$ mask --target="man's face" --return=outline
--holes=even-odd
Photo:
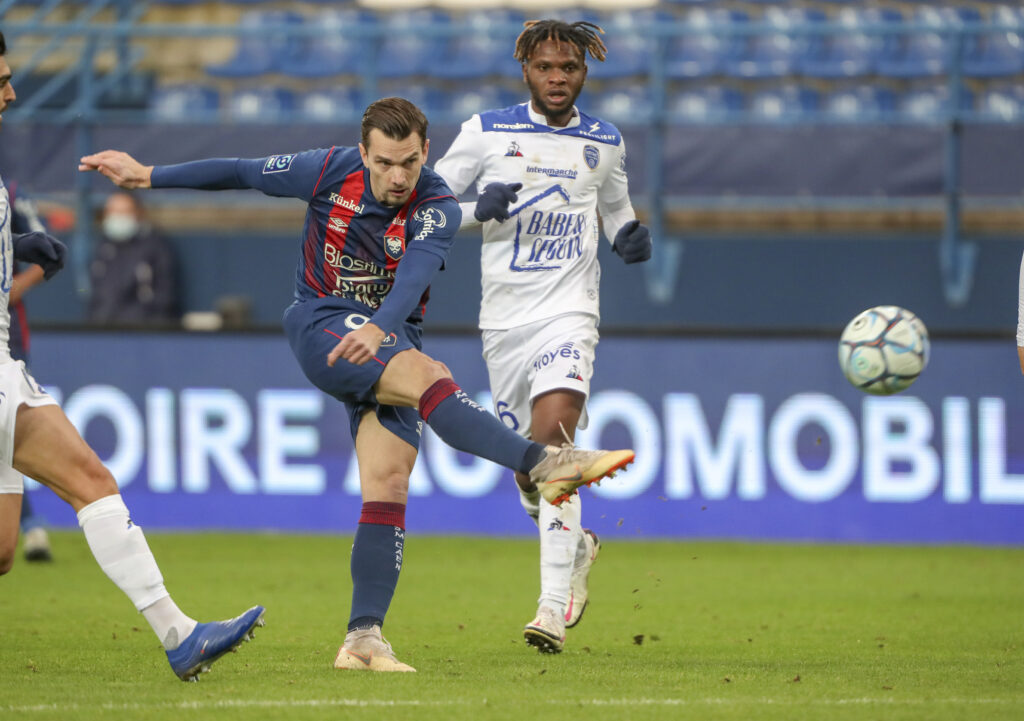
[[[400,141],[385,136],[378,128],[372,128],[368,134],[368,145],[359,144],[360,153],[364,164],[369,170],[372,192],[377,201],[386,206],[398,207],[404,204],[409,198],[419,179],[422,167],[426,161],[429,147],[429,140],[423,140],[416,131]]]
[[[572,108],[585,82],[587,71],[584,59],[576,46],[569,42],[557,43],[553,40],[545,40],[537,45],[528,61],[523,67],[523,77],[530,91],[533,109],[546,117],[551,125],[564,126],[572,116]]]
[[[9,65],[4,56],[0,56],[0,124],[2,124],[2,113],[6,110],[10,103],[16,99],[16,95],[11,80],[12,73]]]

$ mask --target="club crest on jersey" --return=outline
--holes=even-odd
[[[583,151],[584,159],[589,169],[594,170],[598,166],[600,159],[600,152],[596,146],[590,145],[589,144],[584,146]]]
[[[262,172],[264,174],[269,174],[283,172],[289,170],[291,164],[296,154],[289,154],[287,155],[277,155],[268,157]]]
[[[506,157],[524,157],[519,147],[519,145],[516,141],[512,141],[509,146],[505,154]]]
[[[402,236],[388,235],[384,237],[385,245],[385,251],[388,257],[394,260],[400,259],[404,253],[404,246]]]

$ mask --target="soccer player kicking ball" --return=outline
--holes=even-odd
[[[141,529],[132,522],[113,477],[78,433],[51,396],[45,393],[27,371],[23,362],[11,359],[8,344],[10,317],[8,306],[13,259],[40,265],[47,280],[62,268],[66,249],[60,241],[40,231],[14,235],[10,229],[11,208],[7,190],[0,179],[0,241],[3,264],[0,279],[0,575],[11,571],[17,546],[23,489],[22,473],[50,488],[73,507],[92,553],[105,573],[129,598],[151,626],[164,647],[172,669],[182,680],[192,681],[220,657],[252,636],[254,627],[263,624],[263,606],[255,606],[232,620],[201,624],[183,613],[171,598]],[[15,100],[4,36],[0,32],[0,114]]]
[[[421,352],[422,321],[431,279],[444,263],[461,218],[460,208],[443,179],[424,166],[428,153],[427,120],[416,106],[402,98],[385,98],[370,105],[363,115],[359,147],[335,147],[256,159],[210,159],[170,166],[145,166],[120,151],[104,151],[81,159],[80,170],[97,170],[123,188],[182,187],[201,189],[254,188],[270,195],[300,198],[309,204],[299,246],[294,303],[285,311],[284,325],[295,356],[310,382],[346,405],[358,463],[363,504],[351,556],[352,604],[345,640],[335,660],[335,668],[380,671],[414,671],[396,657],[381,631],[401,570],[406,533],[405,516],[409,481],[424,421],[451,447],[488,459],[529,476],[549,503],[559,505],[580,487],[610,475],[633,460],[633,450],[589,451],[532,442],[519,436],[470,399],[453,380],[446,366]]]
[[[459,135],[435,169],[458,195],[475,183],[480,193],[477,203],[464,214],[463,226],[484,222],[481,259],[483,294],[479,324],[497,413],[522,435],[547,444],[573,439],[577,427],[585,428],[599,317],[598,210],[613,250],[628,264],[650,259],[651,241],[648,229],[639,223],[629,200],[623,139],[614,125],[579,111],[574,104],[587,77],[586,54],[601,62],[606,55],[598,27],[588,22],[528,21],[514,48],[530,93],[530,102],[477,114],[463,124]],[[578,623],[588,602],[588,577],[601,545],[596,534],[582,526],[579,494],[559,506],[548,503],[528,475],[517,474],[522,504],[540,531],[541,591],[537,615],[524,629],[525,640],[543,652],[561,652],[567,628]]]

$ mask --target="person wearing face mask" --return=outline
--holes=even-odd
[[[141,203],[131,193],[119,192],[107,197],[101,217],[102,237],[96,248],[90,267],[92,290],[87,317],[92,323],[121,325],[167,323],[178,320],[178,298],[175,259],[169,244],[147,223]]]

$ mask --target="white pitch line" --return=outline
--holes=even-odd
[[[264,700],[258,699],[234,699],[174,702],[146,704],[137,703],[84,705],[80,704],[44,704],[0,706],[0,715],[7,713],[15,714],[39,712],[110,711],[131,711],[169,709],[192,710],[235,708],[361,707],[372,708],[405,707],[488,706],[486,698],[439,701],[328,698],[321,699]],[[1024,705],[1024,699],[974,698],[934,698],[861,697],[857,698],[782,700],[770,698],[755,699],[710,697],[689,699],[622,698],[565,700],[551,701],[560,705],[571,703],[594,706],[733,706],[758,705],[797,706],[839,706],[848,705],[917,706],[950,705],[964,706],[1010,704]]]

